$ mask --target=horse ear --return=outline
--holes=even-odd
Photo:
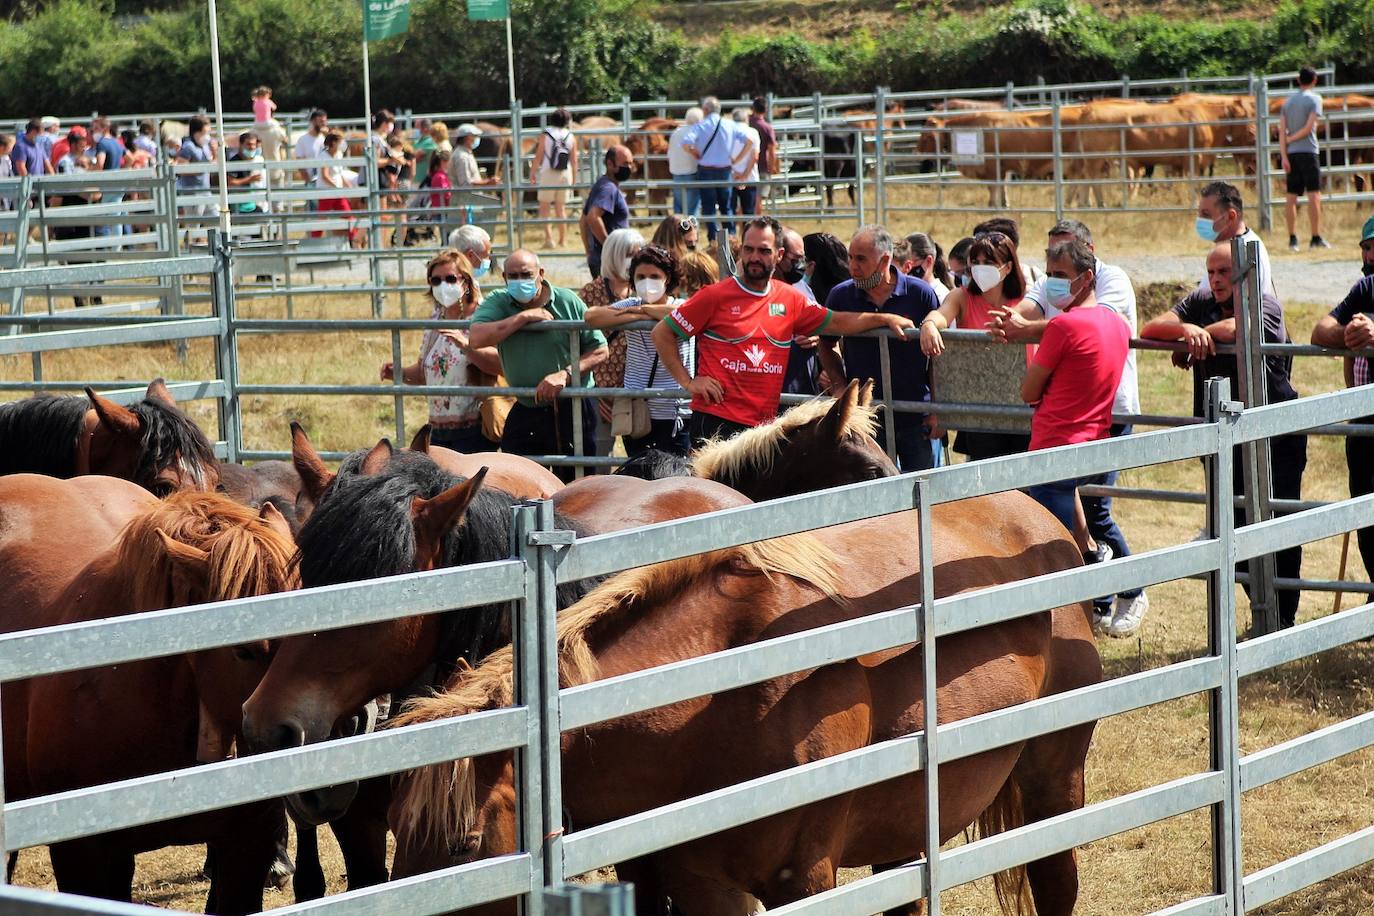
[[[485,465],[473,476],[430,499],[415,497],[411,507],[412,522],[416,537],[416,570],[430,569],[438,562],[443,538],[458,524],[473,499],[481,488],[488,469]]]
[[[866,379],[860,389],[858,401],[858,405],[865,408],[871,406],[873,398],[873,391],[876,383],[871,379]]]
[[[178,541],[170,536],[160,527],[156,531],[172,564],[174,578],[181,580],[182,590],[189,592],[203,592],[209,585],[209,554],[204,550]]]
[[[151,382],[146,390],[145,397],[147,399],[160,401],[166,405],[174,407],[176,403],[174,398],[167,387],[164,378],[158,377]]]
[[[97,395],[91,388],[87,387],[85,392],[101,424],[114,434],[131,437],[141,437],[140,421],[132,411],[110,400]]]
[[[303,428],[298,422],[292,421],[290,426],[292,435],[292,463],[302,481],[302,488],[312,502],[318,502],[324,491],[336,476],[330,472],[319,457]]]
[[[471,672],[473,670],[472,666],[465,657],[460,656],[455,660],[454,667],[457,673],[463,673]]]
[[[852,380],[847,386],[844,392],[835,402],[822,420],[821,427],[822,438],[832,438],[837,441],[842,438],[849,425],[851,417],[859,402],[859,380]]]
[[[426,424],[420,428],[411,441],[409,448],[412,451],[428,454],[430,449],[432,428],[431,424]]]
[[[263,503],[259,511],[258,516],[267,526],[286,539],[294,541],[294,537],[289,524],[285,517],[271,501]]]
[[[359,469],[359,474],[363,476],[373,476],[382,472],[393,455],[393,448],[389,439],[383,437],[366,455]]]

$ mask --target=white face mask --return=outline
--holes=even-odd
[[[452,306],[460,301],[464,293],[464,287],[460,284],[444,282],[433,288],[433,296],[439,304],[447,308]]]
[[[1002,280],[1001,270],[997,265],[982,264],[972,265],[970,270],[973,280],[979,290],[985,293],[995,289]]]
[[[666,285],[664,280],[651,277],[646,277],[635,280],[635,289],[641,299],[648,303],[657,303],[662,299],[666,291]]]

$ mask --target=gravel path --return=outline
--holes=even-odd
[[[1357,257],[1330,258],[1330,253],[1319,260],[1311,256],[1270,249],[1271,265],[1281,301],[1285,303],[1311,303],[1335,305],[1343,299],[1350,288],[1361,276]],[[1155,282],[1200,279],[1203,273],[1204,253],[1193,256],[1159,255],[1120,257],[1109,257],[1108,261],[1124,269],[1138,287]]]

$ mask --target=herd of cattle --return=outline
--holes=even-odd
[[[1059,107],[1059,152],[1063,178],[1085,205],[1105,206],[1105,185],[1128,182],[1133,193],[1158,170],[1166,175],[1199,176],[1211,174],[1219,155],[1231,155],[1240,173],[1253,176],[1256,170],[1256,104],[1253,96],[1188,93],[1160,101],[1105,97]],[[1006,179],[1049,180],[1054,178],[1056,156],[1054,112],[1050,107],[1005,108],[1001,103],[953,98],[921,112],[909,112],[899,102],[889,106],[883,117],[885,152],[893,155],[888,173],[957,170],[962,176],[988,183],[989,206],[1009,206]],[[783,143],[781,161],[789,175],[822,178],[831,206],[835,187],[852,182],[857,172],[856,136],[872,137],[879,121],[873,110],[851,109],[823,119],[819,131],[786,109],[777,109],[774,122]],[[679,121],[655,116],[627,128],[610,117],[593,116],[574,125],[586,149],[623,142],[635,153],[637,177],[651,181],[650,204],[660,209],[669,198],[668,140]],[[1374,165],[1374,97],[1351,94],[1324,97],[1326,117],[1319,125],[1319,140],[1349,141],[1329,149],[1329,166]],[[475,153],[494,174],[502,174],[514,148],[509,128],[486,122],[477,123],[484,132]],[[520,161],[527,162],[540,135],[534,128],[521,135]],[[1270,151],[1277,157],[1276,122],[1271,122]],[[1270,115],[1277,115],[1283,98],[1269,101]],[[1365,189],[1365,176],[1354,174],[1356,189]],[[789,183],[797,191],[805,180],[794,177]],[[961,136],[976,146],[966,150],[959,142]]]

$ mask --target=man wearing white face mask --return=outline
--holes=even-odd
[[[478,294],[480,299],[480,281],[490,273],[492,245],[489,234],[479,226],[467,224],[452,231],[448,237],[448,247],[462,252],[467,259],[474,281],[478,283]]]
[[[1099,306],[1094,291],[1096,258],[1091,248],[1080,240],[1052,244],[1048,253],[1046,295],[1062,313],[1048,323],[1022,384],[1022,400],[1035,406],[1031,427],[1030,451],[1094,441],[1110,436],[1112,406],[1128,353],[1130,334],[1124,322],[1110,310]],[[1102,562],[1112,557],[1111,548],[1097,543],[1089,532],[1076,489],[1081,481],[1070,479],[1030,487],[1027,492],[1050,511],[1073,534],[1086,563]]]
[[[1253,241],[1259,244],[1259,271],[1261,295],[1268,295],[1278,299],[1268,253],[1263,241],[1244,221],[1244,204],[1238,188],[1226,182],[1214,181],[1203,187],[1200,193],[1196,223],[1196,233],[1205,242],[1228,242],[1238,237],[1245,243]],[[1205,271],[1197,289],[1205,294],[1210,290],[1208,277]]]
[[[573,382],[574,375],[569,332],[524,330],[530,324],[552,320],[582,321],[587,308],[573,291],[550,285],[536,253],[519,248],[506,259],[503,271],[506,287],[487,296],[472,316],[471,347],[497,347],[506,378],[513,387],[537,389],[534,398],[519,397],[507,417],[500,447],[505,452],[529,456],[574,454],[573,403],[559,395]],[[593,387],[592,370],[604,362],[608,354],[607,340],[599,330],[580,331],[579,387]],[[595,440],[596,409],[594,404],[584,402],[582,409],[583,454],[589,453]],[[573,480],[573,467],[563,465],[552,469],[565,482]]]

